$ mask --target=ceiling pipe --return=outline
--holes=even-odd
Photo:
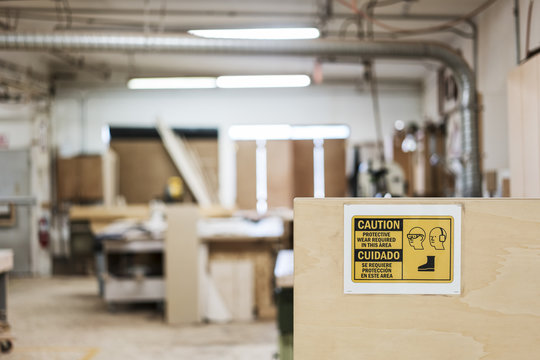
[[[46,51],[54,50],[77,51],[128,52],[149,52],[244,55],[321,56],[354,56],[366,59],[429,59],[441,61],[452,70],[459,88],[460,100],[462,140],[462,159],[463,169],[461,179],[461,196],[472,197],[482,196],[479,152],[476,87],[474,74],[464,59],[457,52],[442,44],[430,42],[391,42],[323,39],[315,40],[248,40],[206,39],[187,36],[157,35],[114,35],[59,33],[30,34],[26,33],[0,33],[0,50]]]

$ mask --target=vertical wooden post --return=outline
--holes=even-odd
[[[199,268],[198,264],[199,254],[199,243],[197,232],[198,208],[193,205],[174,205],[167,208],[167,216],[168,228],[165,240],[165,274],[166,294],[165,299],[166,321],[170,324],[184,324],[200,322],[199,295]]]

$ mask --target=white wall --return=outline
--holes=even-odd
[[[4,136],[7,140],[9,149],[25,149],[29,147],[31,143],[31,122],[33,107],[29,105],[2,105],[0,108],[0,135]]]
[[[217,127],[220,132],[220,193],[223,205],[229,206],[234,203],[234,148],[226,135],[230,126],[234,124],[348,124],[351,129],[351,142],[374,141],[375,135],[371,101],[368,94],[355,91],[352,86],[314,86],[300,89],[266,89],[244,90],[220,89],[165,91],[136,91],[124,89],[96,89],[81,91],[74,89],[61,89],[54,103],[52,114],[55,130],[55,141],[62,155],[67,156],[79,153],[100,153],[106,148],[101,139],[101,130],[104,125],[125,126],[152,126],[159,117],[174,127]],[[385,133],[391,133],[395,120],[416,121],[421,120],[421,92],[419,87],[382,91],[380,100]]]

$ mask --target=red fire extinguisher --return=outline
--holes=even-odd
[[[38,230],[38,239],[40,244],[42,248],[47,248],[49,244],[50,240],[49,229],[49,224],[47,218],[43,216],[39,219]]]

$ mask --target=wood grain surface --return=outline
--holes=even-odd
[[[295,360],[314,359],[539,359],[540,353],[540,200],[500,199],[318,199],[295,199],[294,349]],[[461,204],[462,210],[462,295],[343,295],[343,208],[345,204]]]

